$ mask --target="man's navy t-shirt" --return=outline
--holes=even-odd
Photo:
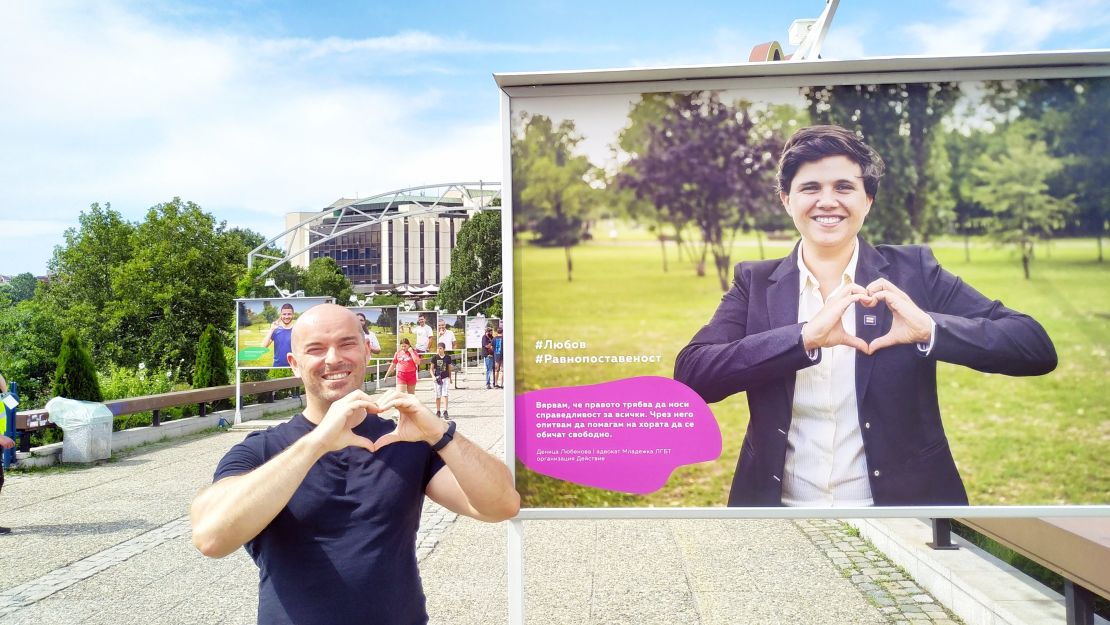
[[[258,623],[355,623],[422,624],[428,621],[414,546],[426,485],[444,463],[426,442],[390,444],[375,453],[354,446],[324,455],[311,469],[287,505],[261,533],[244,546],[260,569]],[[249,472],[273,458],[316,426],[298,414],[285,424],[251,435],[235,446],[220,461],[213,481]],[[371,415],[352,431],[373,441],[394,429],[394,422]]]

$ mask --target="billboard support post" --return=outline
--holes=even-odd
[[[238,425],[241,424],[241,404],[242,400],[241,391],[241,370],[237,366],[236,371],[236,399],[234,419],[234,425]]]
[[[508,559],[507,564],[509,618],[509,625],[524,625],[525,621],[524,606],[524,585],[523,562],[524,528],[524,521],[517,519],[513,519],[507,522],[508,529],[507,550]]]

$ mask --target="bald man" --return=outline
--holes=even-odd
[[[214,483],[196,495],[191,510],[194,545],[208,557],[223,557],[244,546],[260,569],[258,623],[426,623],[428,618],[417,566],[415,540],[425,495],[452,511],[493,523],[513,517],[520,507],[507,466],[455,431],[455,424],[438,419],[413,396],[392,391],[376,401],[361,390],[369,353],[356,316],[343,307],[329,304],[312,307],[296,321],[288,363],[305,384],[307,408],[286,423],[250,435],[226,454],[216,469]],[[398,423],[378,415],[394,409],[399,413]]]

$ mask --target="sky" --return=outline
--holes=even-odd
[[[282,231],[285,212],[319,210],[341,197],[364,197],[408,187],[452,182],[499,181],[502,175],[498,92],[493,73],[743,63],[754,45],[776,39],[790,53],[787,30],[793,19],[818,17],[824,0],[665,2],[654,1],[400,2],[213,0],[4,0],[0,12],[0,274],[45,274],[52,251],[91,203],[109,204],[130,221],[141,221],[150,207],[177,197],[193,201],[222,221],[273,237]],[[841,0],[821,52],[828,59],[1110,48],[1110,0],[944,0],[898,3],[887,0]]]

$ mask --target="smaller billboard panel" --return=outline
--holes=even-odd
[[[366,307],[351,307],[350,310],[358,316],[371,350],[370,360],[379,359],[391,359],[397,350],[398,340],[398,308],[394,306],[370,306]]]
[[[236,322],[236,368],[288,368],[287,356],[291,350],[291,335],[297,319],[306,311],[316,305],[333,302],[332,298],[324,297],[303,298],[261,298],[236,300],[237,311]]]

